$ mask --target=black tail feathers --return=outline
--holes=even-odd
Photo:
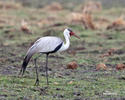
[[[28,56],[28,54],[24,59],[21,70],[20,71],[19,75],[22,74],[22,77],[24,73],[28,64],[30,59],[32,56]]]

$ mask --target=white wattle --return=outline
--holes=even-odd
[[[65,34],[64,35],[66,42],[66,43],[63,42],[62,46],[59,50],[59,52],[62,51],[64,51],[68,49],[70,45],[70,43],[69,36]]]

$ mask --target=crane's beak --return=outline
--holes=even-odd
[[[74,36],[79,39],[81,38],[75,34],[72,36]]]

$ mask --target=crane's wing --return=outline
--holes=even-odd
[[[33,56],[32,55],[38,52],[45,53],[51,52],[51,53],[55,51],[57,48],[57,47],[61,47],[60,44],[61,46],[63,42],[60,38],[56,37],[51,37],[47,36],[49,37],[43,37],[37,40],[29,49],[24,59],[21,70],[20,71],[20,75],[22,72],[22,76],[24,74],[26,67],[27,66],[29,61],[31,60],[29,59]]]
[[[55,50],[55,48],[56,48],[61,44],[63,43],[62,39],[58,38],[59,37],[48,36],[47,37],[43,37],[37,40],[28,51],[27,53],[31,52],[34,53],[40,52],[43,53],[51,52]]]

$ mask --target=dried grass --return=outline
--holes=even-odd
[[[108,24],[107,29],[116,29],[120,27],[124,27],[125,29],[125,21],[123,17],[124,16],[121,16],[118,18],[109,25]]]
[[[28,23],[24,20],[22,20],[21,23],[21,30],[24,32],[28,33],[32,33],[30,29],[30,27]]]
[[[125,64],[117,64],[116,67],[117,70],[121,70],[125,69]]]
[[[98,64],[96,66],[96,70],[107,70],[108,67],[103,63]]]
[[[103,58],[106,57],[113,56],[113,53],[117,50],[114,48],[109,49],[108,51],[105,52],[107,53],[105,53],[99,57]]]
[[[71,63],[70,61],[67,65],[67,68],[70,69],[76,69],[78,66],[77,62],[73,61]]]
[[[92,15],[88,13],[74,13],[76,12],[72,13],[68,16],[71,23],[72,22],[78,23],[76,22],[81,23],[82,23],[85,28],[86,29],[90,29],[95,30],[96,28],[96,27],[93,21]]]
[[[111,21],[109,19],[102,17],[98,18],[96,20],[96,26],[98,29],[105,28],[108,26]]]
[[[90,13],[100,11],[102,10],[102,7],[101,2],[88,1],[90,2],[86,2],[82,7],[83,12],[84,12],[87,13],[85,12]]]
[[[46,6],[43,8],[44,10],[55,11],[59,11],[63,9],[62,5],[61,4],[57,2],[55,2],[51,3],[51,4]]]
[[[0,1],[0,9],[18,9],[22,8],[22,5],[18,3],[12,2],[6,2]]]
[[[90,29],[94,30],[97,29],[96,26],[93,21],[92,15],[88,13],[83,13],[83,18],[82,22],[86,29]]]
[[[52,25],[54,22],[54,21],[47,18],[46,19],[42,19],[38,22],[37,23],[38,26],[42,28],[43,27],[48,25]]]

